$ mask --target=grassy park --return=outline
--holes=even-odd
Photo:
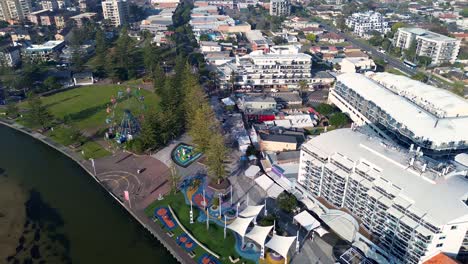
[[[131,83],[98,85],[84,86],[61,92],[48,96],[41,97],[43,105],[53,117],[56,121],[53,130],[49,130],[44,134],[61,144],[67,146],[80,143],[80,147],[76,150],[84,151],[85,158],[97,158],[109,155],[109,152],[103,148],[100,144],[92,139],[97,138],[101,138],[108,125],[105,120],[113,115],[112,123],[120,124],[125,109],[129,109],[136,118],[140,116],[149,109],[156,109],[159,104],[159,98],[155,93],[143,89],[137,90],[137,87],[142,83],[137,81],[132,81]],[[20,123],[30,128],[34,129],[38,128],[26,114],[24,118],[16,120]],[[26,101],[19,104],[19,108],[27,111],[29,106]],[[111,113],[107,113],[107,107],[112,106],[111,101],[112,97],[116,99],[115,107],[111,107]],[[132,91],[128,94],[126,90],[129,86]],[[122,92],[120,98],[118,98],[119,91]],[[140,95],[144,98],[142,101]]]
[[[176,194],[170,194],[164,197],[164,200],[158,201],[158,200],[145,209],[145,213],[152,218],[155,208],[170,205],[179,220],[190,233],[200,242],[216,254],[220,255],[220,259],[222,263],[230,263],[229,256],[235,258],[239,257],[235,249],[235,238],[232,231],[228,230],[227,231],[226,241],[224,238],[224,228],[215,224],[210,222],[209,231],[206,227],[206,223],[201,223],[196,221],[199,214],[199,210],[194,208],[194,224],[190,224],[189,212],[190,208],[185,202],[184,195],[180,192]],[[200,246],[196,248],[202,251],[195,251],[198,257],[205,252]],[[240,263],[244,262],[247,263],[254,263],[251,261],[241,259]],[[174,232],[177,237],[179,233]]]

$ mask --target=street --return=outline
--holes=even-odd
[[[336,33],[337,34],[344,38],[349,42],[353,44],[353,46],[357,47],[367,52],[373,58],[381,59],[385,61],[389,65],[409,75],[410,76],[414,75],[419,72],[418,70],[409,68],[400,60],[386,54],[380,52],[375,48],[369,45],[358,40],[349,34],[344,33],[334,27],[320,22],[321,27],[330,32]],[[447,86],[437,80],[432,78],[428,82],[429,84],[437,86],[437,87],[447,89]],[[425,74],[425,71],[419,71]]]

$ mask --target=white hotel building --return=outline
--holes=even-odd
[[[406,77],[387,73],[368,73],[364,75],[353,73],[346,73],[338,76],[335,86],[330,90],[329,101],[348,114],[357,125],[367,125],[382,136],[386,137],[409,147],[412,143],[426,155],[434,158],[441,159],[449,158],[457,154],[468,151],[468,101],[446,90],[437,88]]]
[[[416,54],[419,56],[424,56],[432,58],[432,64],[436,65],[447,62],[453,63],[456,61],[460,48],[461,39],[459,40],[420,28],[399,28],[395,38],[394,46],[404,49],[409,49],[414,41],[416,41]]]
[[[258,50],[242,57],[236,58],[235,65],[237,72],[236,84],[242,86],[248,86],[262,89],[266,88],[291,89],[295,89],[299,88],[299,82],[306,81],[310,85],[311,79],[312,56],[299,52],[298,46],[275,46],[271,48],[269,53]]]
[[[466,167],[458,171],[454,165],[435,166],[422,157],[419,152],[399,148],[388,141],[350,129],[340,129],[326,133],[314,138],[302,145],[297,189],[302,191],[304,196],[310,199],[324,212],[340,211],[346,216],[335,220],[335,227],[329,227],[347,235],[349,242],[365,244],[376,254],[382,256],[390,263],[408,263],[415,264],[441,251],[453,257],[463,253],[464,240],[468,242],[468,183]],[[329,213],[319,216],[325,221]],[[379,263],[386,263],[380,258]]]
[[[348,17],[345,22],[347,27],[352,28],[355,34],[361,37],[368,37],[372,31],[376,31],[382,34],[386,33],[391,30],[388,23],[385,19],[380,13],[372,11],[361,13],[355,13]]]

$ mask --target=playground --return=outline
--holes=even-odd
[[[198,159],[202,156],[202,152],[196,152],[195,148],[192,146],[182,143],[181,143],[175,147],[172,152],[171,155],[172,160],[178,165],[182,167],[187,167]]]
[[[208,255],[198,262],[201,263],[227,263],[244,263],[279,264],[284,264],[284,258],[273,251],[268,249],[265,250],[265,259],[260,259],[261,249],[257,243],[249,240],[244,241],[239,235],[228,229],[226,231],[226,237],[224,237],[224,226],[235,222],[237,215],[237,205],[231,201],[229,191],[221,195],[217,192],[209,188],[205,176],[198,175],[186,178],[179,185],[180,193],[165,196],[163,200],[156,201],[144,210],[151,217],[157,214],[157,209],[165,205],[170,205],[182,225],[201,243],[213,252],[221,257],[218,259]]]

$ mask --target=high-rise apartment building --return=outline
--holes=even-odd
[[[291,11],[291,2],[288,0],[271,0],[270,3],[270,15],[275,16],[289,16]]]
[[[366,37],[370,36],[373,31],[384,34],[391,30],[388,23],[385,19],[380,13],[372,11],[362,13],[355,13],[350,16],[346,19],[346,26],[353,29],[354,34],[362,37]]]
[[[464,240],[468,240],[468,187],[467,168],[445,163],[434,162],[422,156],[418,149],[403,149],[391,142],[371,134],[362,133],[354,129],[340,129],[326,133],[314,138],[302,145],[297,189],[324,211],[324,219],[329,212],[339,210],[344,216],[334,221],[335,230],[340,230],[342,234],[346,234],[350,242],[358,242],[367,244],[371,250],[387,259],[388,263],[416,264],[428,256],[441,252],[453,257],[464,253]]]
[[[102,2],[102,7],[103,11],[104,19],[108,20],[112,26],[116,27],[121,26],[127,23],[128,23],[129,12],[129,8],[128,3],[126,0],[106,0]]]
[[[338,76],[335,86],[330,90],[329,101],[348,114],[357,125],[368,126],[381,135],[408,147],[413,144],[415,148],[420,149],[424,154],[433,158],[442,160],[464,152],[468,151],[468,101],[444,89],[440,89],[406,77],[387,73],[368,73],[364,75],[353,73],[346,73]]]
[[[397,33],[396,33],[394,45],[402,49],[409,49],[413,43],[415,43],[416,49],[416,54],[419,56],[424,56],[432,58],[432,64],[436,65],[447,62],[454,63],[457,58],[460,48],[461,40],[459,40],[420,28],[399,28]]]
[[[32,9],[30,0],[0,0],[0,20],[9,21],[22,21],[26,20],[28,15],[30,14]]]

